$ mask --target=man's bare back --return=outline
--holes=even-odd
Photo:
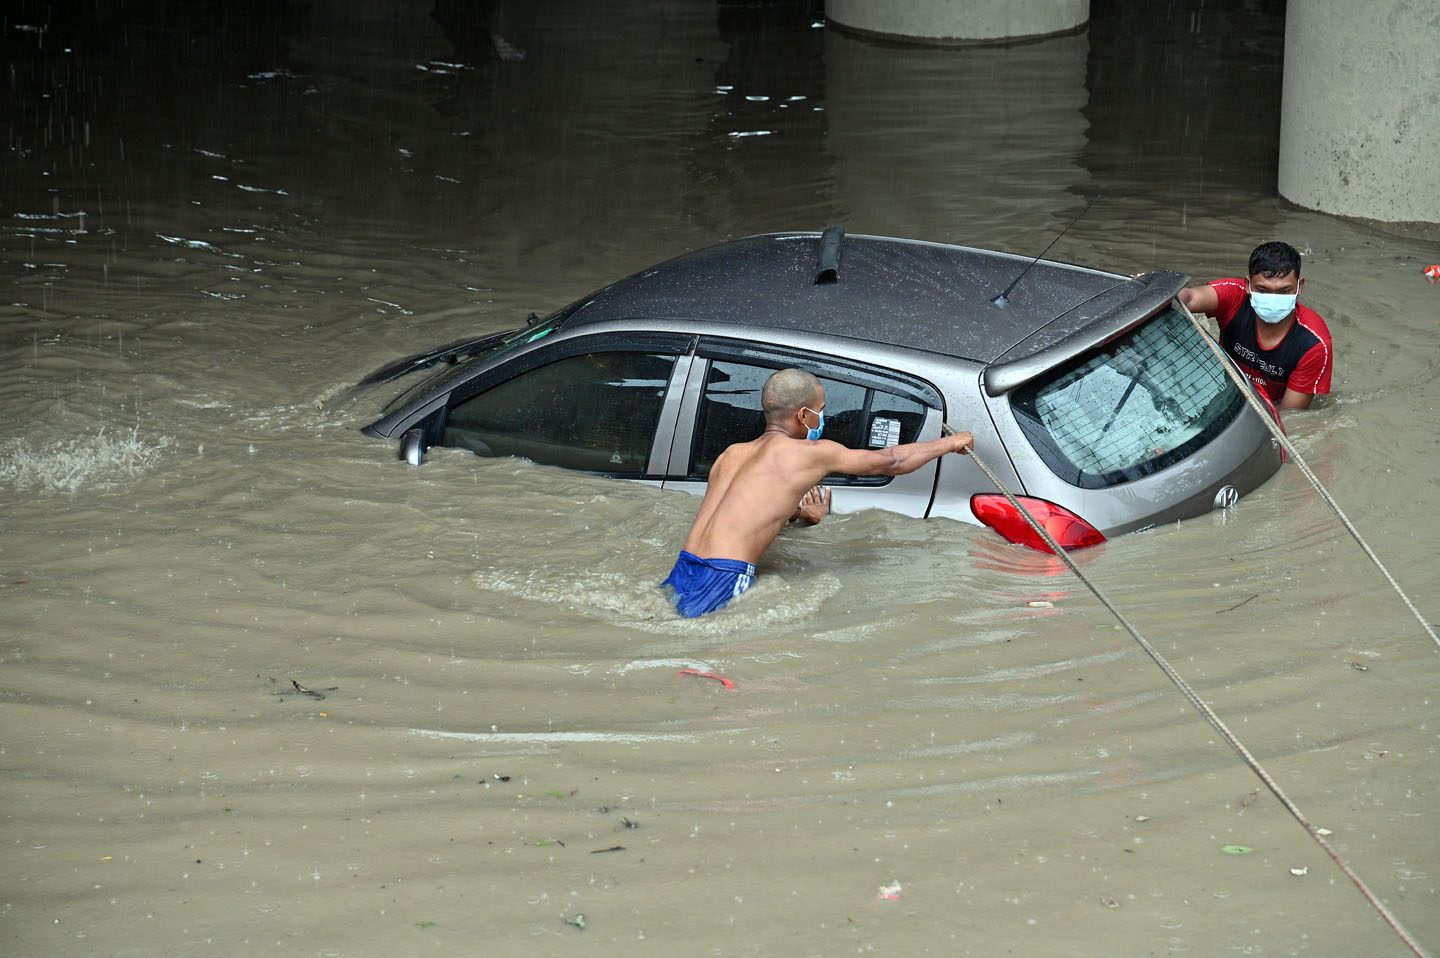
[[[710,471],[705,498],[683,548],[696,556],[733,558],[751,562],[757,561],[789,520],[794,517],[801,499],[832,471],[814,452],[820,442],[830,446],[840,445],[826,440],[808,441],[768,429],[760,438],[731,445],[717,458]],[[828,490],[823,510],[812,518],[816,522],[828,509]]]
[[[960,432],[929,441],[872,450],[852,449],[833,441],[807,437],[823,430],[824,389],[813,375],[794,369],[777,372],[766,384],[762,397],[767,425],[760,438],[731,445],[717,458],[710,471],[705,496],[683,550],[698,560],[729,560],[754,565],[791,517],[816,522],[829,510],[830,493],[815,485],[831,473],[859,475],[899,475],[908,473],[949,452],[965,453],[974,440],[969,432]]]

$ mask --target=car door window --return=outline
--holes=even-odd
[[[442,445],[468,448],[482,456],[522,456],[543,464],[619,476],[644,475],[676,357],[643,352],[608,351],[576,355],[533,368],[450,407],[443,432]]]
[[[765,382],[779,367],[715,360],[710,363],[699,404],[688,474],[691,479],[705,478],[719,454],[730,444],[757,438],[766,427],[759,397]],[[866,386],[820,377],[826,392],[824,437],[852,448],[879,448],[915,441],[924,419],[925,407],[918,401]],[[825,481],[832,484],[884,484],[890,477],[833,476]]]

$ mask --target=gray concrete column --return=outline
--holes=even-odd
[[[1287,7],[1278,182],[1280,195],[1301,206],[1334,214],[1385,221],[1440,223],[1440,56],[1440,0],[1292,0]]]
[[[876,36],[955,43],[995,42],[1051,36],[1077,30],[1089,19],[1089,0],[826,0],[826,18],[839,26]]]
[[[833,200],[850,232],[887,234],[1038,253],[1082,206],[1090,175],[1078,163],[1086,145],[1086,75],[1090,36],[1074,33],[1032,43],[957,47],[880,45],[842,31],[825,30],[825,153],[830,157]],[[924,121],[905,123],[896,118],[920,114]]]

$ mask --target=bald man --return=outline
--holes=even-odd
[[[970,432],[958,432],[938,439],[872,450],[851,448],[820,437],[824,426],[825,391],[816,376],[796,368],[773,373],[763,388],[760,400],[767,425],[759,438],[731,445],[718,457],[710,470],[706,493],[675,567],[662,585],[673,588],[678,611],[684,617],[696,617],[718,609],[747,589],[755,578],[755,564],[788,521],[794,518],[814,525],[830,510],[831,493],[816,486],[827,474],[898,475],[909,473],[948,453],[965,453],[974,441]]]

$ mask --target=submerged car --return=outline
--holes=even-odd
[[[1173,299],[1187,277],[1167,270],[1134,277],[998,252],[915,240],[855,235],[832,229],[751,236],[691,252],[646,269],[514,330],[436,348],[377,370],[362,387],[435,368],[393,399],[364,433],[400,442],[400,457],[418,466],[431,446],[453,447],[701,493],[711,464],[726,446],[761,434],[760,387],[774,370],[796,366],[818,375],[827,390],[825,437],[862,449],[937,438],[946,424],[973,432],[975,452],[1068,549],[1230,505],[1275,473],[1282,461],[1278,445]],[[878,507],[916,517],[939,516],[990,525],[1011,541],[1047,548],[968,456],[945,456],[910,474],[892,477],[830,476],[835,512]]]

